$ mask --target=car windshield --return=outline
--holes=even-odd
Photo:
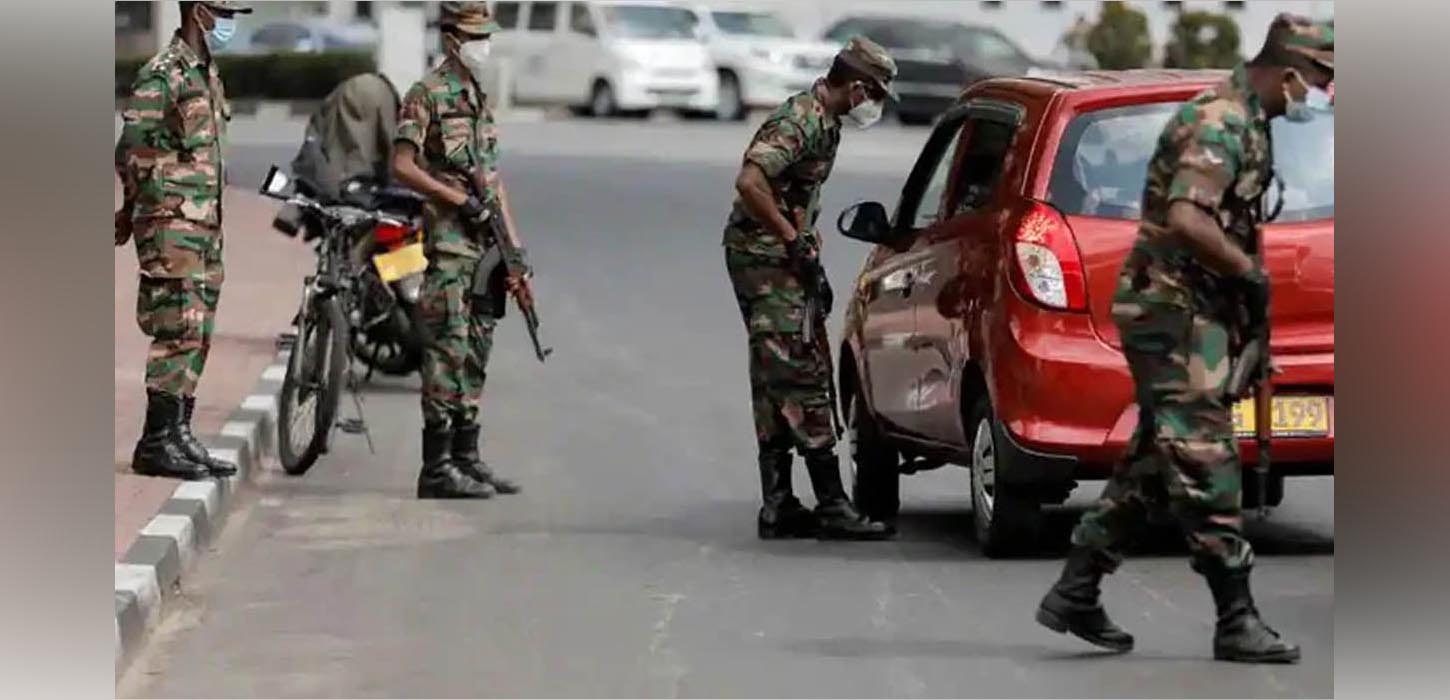
[[[941,49],[951,47],[958,39],[962,26],[949,23],[925,23],[912,20],[870,21],[859,21],[847,20],[828,33],[830,38],[843,42],[856,34],[863,34],[884,47],[891,49]]]
[[[712,12],[712,18],[722,33],[733,35],[763,36],[788,38],[794,36],[794,32],[777,16],[767,13],[727,12]]]
[[[602,8],[605,23],[613,34],[626,38],[653,39],[694,39],[693,27],[696,21],[689,11],[683,8],[660,6],[634,5],[609,5]]]
[[[1020,50],[1002,35],[994,31],[972,28],[962,30],[955,40],[954,45],[961,52],[968,56],[989,60],[1008,61],[1022,60],[1022,54]]]
[[[1141,199],[1149,161],[1166,122],[1181,105],[1166,103],[1107,109],[1080,115],[1069,125],[1058,150],[1049,186],[1048,201],[1068,214],[1137,220],[1141,215]],[[1334,214],[1334,113],[1325,111],[1309,123],[1290,123],[1282,119],[1270,120],[1276,172],[1283,182],[1283,208],[1276,221],[1289,222],[1332,218]],[[1278,200],[1277,188],[1270,187],[1267,205],[1271,212]]]

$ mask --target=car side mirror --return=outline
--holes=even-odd
[[[867,201],[855,204],[844,210],[840,215],[837,222],[838,231],[846,237],[872,244],[885,244],[894,236],[885,207],[880,202]]]
[[[263,195],[277,199],[286,199],[292,186],[292,179],[275,165],[272,165],[265,177],[260,191]]]

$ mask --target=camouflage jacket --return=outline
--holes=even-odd
[[[496,126],[485,96],[464,70],[445,61],[412,86],[403,99],[395,141],[412,143],[420,156],[424,168],[437,180],[471,193],[467,174],[480,167],[485,186],[481,196],[486,203],[497,199],[499,153]],[[465,230],[455,208],[431,200],[424,206],[428,253],[440,252],[471,257],[480,257],[482,248]]]
[[[125,204],[134,220],[161,219],[183,219],[211,227],[220,227],[223,182],[223,149],[226,125],[230,118],[230,110],[215,63],[204,60],[176,34],[169,45],[140,69],[132,86],[130,99],[123,115],[123,129],[115,150],[115,169],[123,184]]]
[[[781,213],[817,246],[822,242],[813,227],[819,212],[820,190],[832,169],[840,139],[840,120],[825,111],[822,98],[826,87],[823,79],[819,79],[811,89],[793,96],[776,109],[757,131],[745,153],[743,162],[756,164],[764,171],[774,191],[776,204]],[[737,194],[725,229],[723,243],[727,248],[769,257],[782,258],[789,257],[782,240],[767,230],[749,214]]]
[[[1142,219],[1137,240],[1122,268],[1114,301],[1116,313],[1131,316],[1144,306],[1162,305],[1210,311],[1219,300],[1212,286],[1212,274],[1195,262],[1191,251],[1167,230],[1167,214],[1171,203],[1180,199],[1197,204],[1215,217],[1231,240],[1247,250],[1253,234],[1262,221],[1258,204],[1273,167],[1267,116],[1256,95],[1248,88],[1246,68],[1240,63],[1229,80],[1192,98],[1168,121],[1149,164],[1142,204]]]

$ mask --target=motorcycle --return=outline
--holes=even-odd
[[[422,211],[423,197],[404,188],[379,186],[362,180],[352,180],[342,186],[342,202],[379,213],[370,231],[358,233],[349,244],[351,267],[357,274],[357,297],[349,312],[351,354],[369,368],[368,380],[375,369],[387,375],[404,376],[420,369],[425,341],[417,306],[427,262],[423,244]],[[273,226],[285,234],[295,236],[300,232],[305,240],[315,239],[321,229],[309,211],[280,212]],[[306,194],[316,191],[299,179],[296,188]]]

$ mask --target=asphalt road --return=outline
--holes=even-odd
[[[1249,527],[1259,553],[1256,596],[1271,624],[1303,644],[1305,661],[1294,667],[1233,667],[1209,660],[1213,603],[1177,546],[1165,545],[1134,559],[1106,583],[1105,604],[1139,640],[1134,654],[1107,657],[1033,623],[1034,605],[1058,571],[1060,551],[1022,560],[987,561],[971,539],[966,470],[951,468],[905,478],[900,536],[887,543],[759,542],[753,535],[758,489],[748,404],[744,334],[725,275],[719,237],[747,127],[566,124],[506,128],[505,173],[534,263],[545,338],[558,349],[546,367],[535,363],[518,317],[505,318],[496,339],[484,412],[485,454],[499,470],[523,482],[525,493],[481,503],[418,502],[411,497],[419,457],[417,379],[374,381],[363,404],[377,452],[357,436],[339,435],[331,452],[303,479],[269,474],[253,499],[234,514],[216,551],[199,566],[181,606],[117,690],[136,697],[638,696],[857,697],[935,696],[1316,697],[1333,695],[1333,481],[1294,481],[1273,520]],[[825,192],[826,220],[852,201],[870,196],[891,204],[925,130],[848,134],[839,166]],[[825,257],[837,290],[847,288],[866,250],[832,232]],[[232,177],[259,180],[268,162],[289,160],[292,147],[237,146]],[[1054,511],[1050,529],[1061,538],[1079,510]],[[797,465],[797,491],[808,483]]]

